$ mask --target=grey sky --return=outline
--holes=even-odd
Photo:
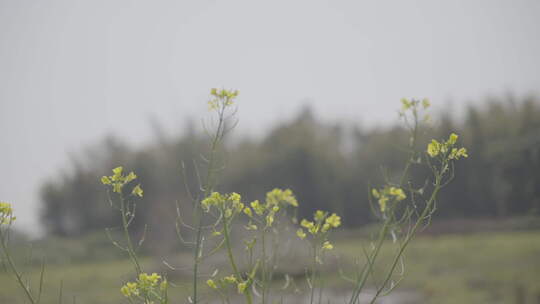
[[[54,176],[56,171],[69,165],[68,155],[112,132],[138,145],[150,138],[149,115],[158,118],[168,129],[179,128],[187,116],[198,117],[205,115],[209,87],[220,86],[237,88],[242,92],[239,101],[240,132],[260,132],[279,121],[293,116],[308,101],[323,120],[361,121],[365,124],[384,123],[395,118],[395,110],[401,97],[429,97],[440,111],[450,99],[457,105],[489,95],[501,95],[511,91],[518,95],[538,94],[540,90],[540,1],[453,0],[449,1],[317,1],[274,0],[270,1],[96,1],[50,1],[0,0],[0,173],[0,200],[12,201],[19,217],[19,228],[37,232],[38,187],[45,178]]]

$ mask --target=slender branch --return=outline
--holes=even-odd
[[[32,304],[36,304],[38,303],[34,298],[32,294],[28,285],[24,281],[22,275],[18,270],[14,262],[11,257],[11,254],[9,253],[9,249],[7,245],[7,240],[5,236],[4,232],[0,227],[0,243],[2,250],[10,268],[16,277],[18,283],[25,293],[26,296],[31,303]]]

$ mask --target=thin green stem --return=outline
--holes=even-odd
[[[129,225],[127,217],[127,212],[128,212],[125,200],[122,194],[120,194],[120,202],[122,222],[123,229],[126,240],[127,250],[130,257],[134,265],[137,275],[143,272],[142,271],[141,267],[134,249],[128,227]]]
[[[364,269],[349,302],[350,304],[354,304],[357,300],[374,266],[375,261],[377,258],[381,248],[383,246],[385,238],[389,231],[390,225],[392,218],[388,217],[384,222],[383,226],[379,235],[375,249],[369,257],[368,264]],[[414,122],[414,127],[413,127],[411,140],[409,144],[409,157],[406,163],[399,181],[399,188],[403,187],[409,172],[415,156],[414,148],[415,148],[417,141],[418,125],[418,121],[417,112],[413,110]]]
[[[265,229],[262,229],[261,235],[262,249],[262,263],[261,267],[262,287],[262,304],[265,304],[267,284],[269,283],[266,271],[266,250]]]
[[[193,256],[193,294],[192,299],[194,304],[198,304],[198,271],[200,259],[200,254],[202,243],[203,210],[198,201],[194,205],[194,219],[197,224],[196,231],[196,239]],[[206,182],[204,188],[204,197],[208,197],[210,195],[213,188],[213,175],[216,149],[221,136],[224,120],[224,107],[219,112],[219,120],[216,132],[212,140],[211,145],[206,178]]]
[[[423,211],[413,226],[405,239],[400,247],[399,251],[395,257],[391,267],[386,276],[382,284],[378,289],[370,304],[376,303],[374,302],[380,295],[391,278],[400,259],[409,242],[414,238],[416,231],[420,225],[420,224],[429,213],[434,202],[441,187],[441,177],[439,174],[436,179],[435,187]]]
[[[230,232],[227,218],[223,218],[223,224],[225,243],[227,250],[227,254],[233,271],[235,275],[238,280],[242,280],[242,277],[235,262],[231,244],[230,241]],[[248,304],[252,304],[252,298],[251,293],[248,288],[244,293],[246,300]],[[222,212],[225,213],[225,209],[222,209]]]
[[[32,294],[30,291],[29,287],[24,283],[22,276],[17,269],[15,264],[12,259],[7,245],[7,241],[3,231],[2,231],[0,227],[0,244],[1,244],[4,255],[13,273],[15,274],[17,281],[22,289],[24,290],[25,294],[30,302],[33,304],[37,304],[37,303]]]
[[[310,304],[313,304],[315,288],[315,282],[317,270],[317,244],[315,241],[313,244],[313,264],[311,272],[310,287],[311,287],[310,294]]]
[[[384,223],[384,224],[379,235],[375,249],[369,257],[367,267],[363,271],[354,291],[349,302],[351,304],[355,304],[366,282],[369,275],[372,271],[373,265],[374,267],[374,262],[377,258],[381,248],[383,244],[389,229],[391,219],[389,217]]]

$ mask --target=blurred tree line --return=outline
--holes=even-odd
[[[368,198],[368,185],[379,186],[385,177],[391,179],[404,163],[405,154],[401,150],[408,141],[407,132],[398,124],[389,127],[365,128],[340,124],[324,124],[317,120],[309,109],[305,109],[295,119],[281,124],[259,139],[242,138],[227,142],[222,152],[227,164],[220,173],[219,191],[241,193],[246,200],[263,199],[265,193],[275,187],[290,188],[295,192],[300,203],[299,217],[309,216],[315,209],[324,209],[342,215],[344,224],[350,227],[366,224],[372,219]],[[206,135],[189,123],[181,136],[170,138],[157,131],[155,142],[141,149],[133,149],[116,137],[109,137],[74,160],[72,170],[43,184],[41,195],[43,205],[41,219],[51,234],[65,236],[79,235],[99,229],[118,226],[119,216],[109,207],[105,188],[98,182],[101,176],[110,174],[110,170],[119,165],[136,172],[145,192],[144,199],[138,203],[135,230],[140,232],[145,224],[150,225],[151,240],[158,242],[173,237],[177,201],[188,220],[191,213],[191,203],[187,189],[196,192],[199,172],[204,172],[200,158],[208,148]],[[469,106],[464,115],[458,119],[445,113],[434,119],[435,123],[422,133],[419,148],[423,150],[429,138],[446,138],[450,132],[458,132],[462,144],[469,149],[469,158],[457,164],[455,180],[442,193],[437,212],[437,217],[502,217],[540,212],[540,103],[535,97],[517,101],[509,97],[489,100],[481,106]],[[422,185],[429,171],[420,167],[413,169],[414,183]]]

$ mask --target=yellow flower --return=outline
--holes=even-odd
[[[138,283],[141,287],[146,288],[154,286],[157,286],[158,281],[161,279],[161,276],[156,273],[151,273],[153,274],[149,275],[146,273],[140,273],[139,276]]]
[[[458,136],[457,134],[453,133],[451,133],[447,142],[449,145],[453,145],[457,142]]]
[[[112,168],[113,175],[109,176],[102,176],[100,180],[102,184],[107,185],[111,185],[113,192],[121,194],[124,186],[137,178],[137,176],[134,172],[130,172],[130,173],[124,176],[123,173],[123,166],[119,166],[113,169]],[[132,194],[142,197],[143,192],[139,185],[132,190]]]
[[[314,223],[305,219],[302,219],[301,224],[301,226],[307,229],[309,229],[313,227],[314,225]]]
[[[160,283],[160,290],[163,291],[167,290],[168,286],[168,282],[166,279],[164,280]]]
[[[265,208],[258,200],[254,200],[256,201],[251,202],[250,206],[251,206],[257,215],[262,215],[264,213],[265,209]]]
[[[112,170],[114,174],[114,176],[118,178],[119,177],[122,175],[123,167],[121,166],[119,166],[113,169]]]
[[[229,195],[229,200],[233,202],[234,204],[234,202],[239,203],[241,200],[241,195],[235,192],[234,192],[230,194]]]
[[[466,149],[462,147],[463,148],[453,148],[449,156],[449,159],[453,159],[457,160],[462,157],[466,158],[468,157]]]
[[[327,232],[331,227],[331,225],[327,223],[323,224],[321,231],[323,232]]]
[[[120,290],[122,294],[126,297],[130,297],[131,295],[130,290],[126,287],[128,286],[122,286]]]
[[[258,228],[255,224],[249,223],[249,224],[245,226],[246,230],[257,230]]]
[[[283,193],[284,195],[283,200],[294,207],[298,207],[298,203],[297,200],[290,189],[286,189]]]
[[[322,249],[328,250],[332,250],[334,248],[332,244],[328,241],[325,241],[322,246]]]
[[[431,103],[430,102],[427,98],[424,98],[422,101],[423,108],[425,109],[429,107],[430,107]]]
[[[390,186],[389,191],[390,195],[393,195],[396,199],[398,201],[404,200],[406,197],[406,196],[403,190],[399,188],[391,187]]]
[[[215,289],[217,289],[218,288],[214,281],[212,279],[208,279],[206,282],[209,287]]]
[[[409,109],[412,105],[412,104],[408,99],[404,98],[401,99],[402,106],[402,110],[405,111]]]
[[[240,202],[233,202],[233,208],[234,208],[236,212],[241,212],[244,208],[244,204]]]
[[[137,184],[137,186],[133,188],[132,193],[134,195],[141,197],[143,197],[143,191],[139,184],[138,186]]]
[[[111,181],[108,176],[103,176],[101,179],[102,184],[108,185],[111,184]]]
[[[441,144],[437,141],[434,138],[428,145],[427,152],[431,158],[436,157],[441,151]]]
[[[249,207],[245,207],[247,208],[244,208],[243,212],[250,217],[254,216],[253,215],[252,211]]]
[[[0,216],[11,216],[13,212],[13,210],[10,203],[4,202],[0,202]]]
[[[266,219],[266,223],[268,227],[272,226],[272,225],[274,221],[274,215],[272,214],[268,214],[270,215],[267,215]]]
[[[325,218],[326,214],[326,212],[319,210],[317,210],[314,215],[314,220],[318,222],[320,222]]]
[[[139,287],[137,283],[132,282],[128,282],[120,289],[121,293],[126,297],[130,297],[134,295],[139,295]]]
[[[236,283],[237,281],[236,277],[233,275],[229,275],[231,276],[227,276],[222,279],[227,283]]]
[[[128,183],[137,178],[137,176],[133,173],[135,172],[131,172],[126,176],[125,181],[125,183]]]
[[[340,226],[341,224],[341,217],[334,213],[332,215],[327,218],[326,219],[326,223],[330,225],[331,227],[336,228]]]
[[[225,108],[226,107],[231,105],[234,103],[234,99],[238,96],[239,93],[238,90],[232,90],[212,88],[210,92],[210,93],[212,97],[213,98],[208,101],[208,105],[210,110],[215,110],[221,107]]]
[[[299,228],[296,233],[299,238],[301,239],[305,239],[306,235],[307,236],[305,232],[304,233],[303,229]]]
[[[237,288],[239,294],[243,294],[247,288],[247,282],[240,282],[242,283],[238,283]]]
[[[222,204],[224,200],[224,198],[220,193],[216,192],[212,192],[210,196],[202,200],[201,203],[202,206],[205,211],[209,211],[210,206],[216,206]]]
[[[277,205],[281,203],[286,203],[295,207],[297,207],[298,203],[291,190],[289,189],[283,190],[276,188],[266,194],[266,203],[270,205]]]

